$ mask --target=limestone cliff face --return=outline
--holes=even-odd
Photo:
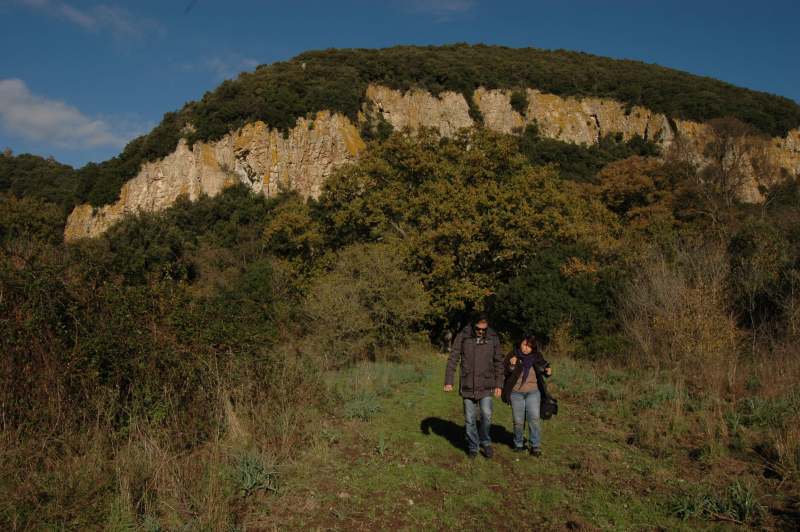
[[[539,125],[541,135],[564,141],[588,145],[597,143],[603,136],[620,132],[627,141],[637,135],[662,147],[668,146],[674,138],[674,134],[665,115],[637,106],[627,110],[623,104],[612,100],[597,98],[578,99],[570,97],[566,98],[529,89],[528,94],[529,103],[526,113],[526,123],[535,122]]]
[[[682,149],[684,157],[701,166],[705,164],[704,147],[713,134],[708,125],[691,121],[677,120],[672,125],[666,115],[638,106],[628,107],[620,102],[601,98],[576,98],[547,94],[527,88],[528,105],[523,115],[511,107],[511,90],[478,88],[473,95],[473,101],[482,114],[484,126],[495,131],[512,133],[529,124],[536,123],[542,136],[576,144],[592,145],[608,134],[621,134],[625,140],[638,136],[659,146],[664,154],[671,149]],[[438,97],[414,90],[403,93],[383,87],[371,87],[367,94],[369,100],[376,105],[365,106],[365,114],[378,113],[396,128],[409,127],[413,129],[422,126],[437,128],[444,134],[450,135],[460,127],[473,126],[473,121],[468,114],[468,105],[462,94],[443,93]],[[765,146],[761,139],[751,138],[741,139],[731,156],[744,166],[748,177],[742,187],[741,196],[745,201],[757,202],[763,199],[758,186],[771,184],[762,181],[761,175],[775,175],[775,172],[760,172],[761,168],[771,165],[784,170],[793,176],[800,173],[800,128],[789,132],[785,138],[772,138]]]
[[[161,211],[173,204],[179,196],[184,195],[193,200],[204,194],[213,196],[234,183],[244,183],[254,191],[270,196],[282,190],[296,190],[305,196],[317,197],[322,185],[335,167],[345,162],[354,160],[365,145],[351,121],[344,116],[322,111],[312,121],[301,117],[285,139],[281,132],[271,129],[262,122],[255,122],[215,142],[208,143],[198,142],[191,148],[182,139],[173,153],[158,161],[145,163],[136,177],[124,184],[119,199],[116,203],[96,209],[89,205],[82,205],[75,208],[68,218],[64,236],[68,240],[98,236],[128,213]]]
[[[373,104],[372,108],[376,111],[396,129],[430,127],[438,129],[441,134],[449,137],[454,135],[459,129],[471,127],[473,122],[469,115],[469,107],[463,95],[452,92],[443,92],[438,97],[425,91],[414,89],[404,93],[381,86],[370,85],[367,90],[366,97],[367,101]]]
[[[511,133],[528,124],[537,123],[543,136],[567,142],[592,145],[608,133],[622,133],[626,140],[638,135],[662,146],[667,145],[672,141],[674,134],[665,115],[652,112],[642,107],[634,107],[627,113],[624,105],[612,100],[596,98],[577,99],[569,97],[565,98],[531,89],[527,89],[528,103],[524,116],[511,107],[511,90],[477,88],[473,96],[473,100],[483,116],[484,126],[495,131]],[[407,127],[415,129],[421,126],[437,128],[444,136],[451,136],[458,129],[475,125],[469,114],[469,107],[463,95],[446,91],[438,97],[415,89],[404,93],[384,87],[370,86],[367,92],[367,100],[375,105],[364,111],[377,112],[398,130]]]
[[[203,194],[213,196],[231,184],[244,183],[254,191],[270,196],[282,190],[295,190],[307,197],[318,197],[325,180],[337,166],[354,160],[365,146],[355,125],[346,117],[322,110],[312,119],[300,118],[287,137],[261,122],[249,124],[217,141],[208,143],[198,142],[191,148],[182,140],[173,153],[161,160],[144,164],[137,176],[125,184],[116,203],[95,209],[88,205],[77,206],[68,218],[65,234],[67,240],[97,236],[125,215],[141,211],[157,211],[170,206],[182,194],[194,200]],[[621,134],[626,140],[638,135],[660,146],[663,152],[679,148],[696,163],[703,165],[703,149],[712,132],[706,124],[678,120],[671,123],[665,115],[637,106],[628,109],[624,104],[608,99],[562,97],[527,88],[528,105],[522,114],[511,108],[511,90],[478,88],[471,98],[483,117],[484,126],[495,131],[513,133],[529,124],[536,123],[542,136],[590,146],[609,134]],[[441,135],[453,136],[457,131],[474,125],[466,99],[460,93],[444,92],[438,95],[415,89],[403,92],[371,84],[359,120],[384,119],[396,129],[429,127],[438,129]],[[786,137],[762,142],[760,152],[745,154],[752,159],[750,181],[744,186],[743,198],[750,201],[760,201],[757,159],[763,159],[794,176],[800,174],[800,132],[800,128],[788,132]],[[743,145],[739,152],[754,149]]]
[[[791,175],[800,175],[800,127],[789,131],[785,138],[773,138],[770,147],[770,158],[778,163],[779,167],[787,169]]]

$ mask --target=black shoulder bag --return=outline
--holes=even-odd
[[[545,368],[535,367],[535,371],[537,382],[541,397],[540,402],[540,417],[543,419],[549,419],[553,416],[558,414],[558,401],[547,392],[547,387],[543,373]]]

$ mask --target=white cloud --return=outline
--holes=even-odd
[[[164,35],[165,30],[161,24],[154,20],[135,16],[125,9],[117,6],[102,4],[81,8],[60,0],[18,0],[19,3],[27,7],[64,20],[77,26],[86,31],[97,33],[105,32],[111,35],[116,39],[131,39],[140,40],[150,35]]]
[[[133,135],[116,133],[107,122],[101,119],[94,119],[85,115],[78,109],[59,101],[49,99],[33,94],[21,79],[0,79],[0,125],[11,135],[57,147],[79,149],[107,146],[121,148]]]

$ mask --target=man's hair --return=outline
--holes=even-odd
[[[489,322],[488,315],[487,313],[483,312],[479,312],[474,314],[473,319],[472,321],[473,325],[478,323],[482,321]]]

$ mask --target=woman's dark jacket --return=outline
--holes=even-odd
[[[510,403],[510,395],[519,379],[523,369],[521,364],[518,360],[516,365],[512,368],[510,363],[510,359],[515,356],[519,359],[521,355],[514,350],[504,358],[505,379],[502,388],[503,388],[501,397],[504,402]],[[530,355],[534,357],[533,367],[531,368],[535,373],[535,377],[537,381],[537,386],[543,397],[547,394],[543,379],[546,375],[545,370],[551,365],[542,356],[538,350]],[[530,374],[527,378],[531,378]]]
[[[454,381],[456,366],[460,365],[460,393],[463,398],[479,399],[493,394],[495,388],[500,388],[503,384],[503,354],[501,350],[499,338],[493,329],[489,328],[486,335],[485,342],[481,343],[475,334],[472,326],[468,325],[458,333],[452,345],[446,368],[445,385],[453,385]]]

